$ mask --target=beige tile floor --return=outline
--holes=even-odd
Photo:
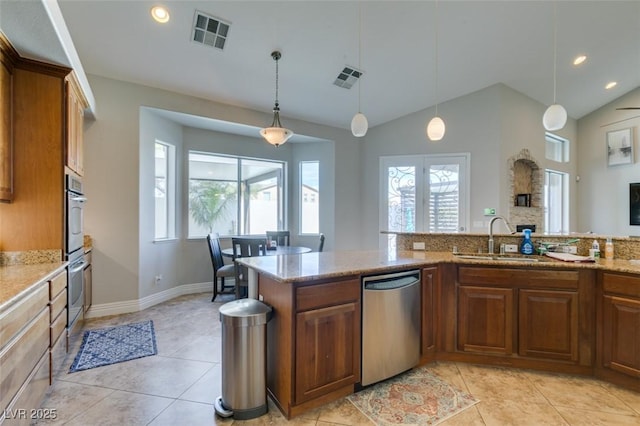
[[[221,392],[220,358],[221,328],[218,311],[223,302],[210,303],[210,294],[194,294],[180,297],[137,313],[94,319],[85,322],[84,329],[90,329],[150,319],[154,321],[159,355],[70,374],[66,373],[81,343],[77,339],[65,361],[64,370],[59,374],[41,407],[56,410],[57,419],[48,423],[72,425],[195,425],[238,424],[273,425],[288,423],[294,425],[351,425],[372,424],[348,400],[344,399],[307,413],[288,422],[271,403],[268,415],[245,422],[216,418],[212,403]],[[593,379],[528,371],[454,363],[438,363],[430,366],[433,372],[454,386],[473,395],[481,401],[442,423],[451,425],[640,425],[640,395]]]

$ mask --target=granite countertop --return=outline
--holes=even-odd
[[[575,263],[546,258],[539,262],[512,261],[481,259],[465,259],[459,258],[449,252],[407,251],[392,252],[374,250],[370,251],[353,251],[315,252],[298,255],[278,256],[264,256],[239,259],[237,261],[259,272],[270,276],[282,282],[297,282],[354,275],[387,272],[395,270],[434,265],[445,263],[488,265],[507,267],[547,268],[596,269],[627,273],[640,274],[640,262],[625,260],[611,260],[601,259],[592,263]]]
[[[0,314],[43,282],[47,281],[62,271],[66,266],[68,262],[55,262],[50,263],[4,266],[0,267]]]

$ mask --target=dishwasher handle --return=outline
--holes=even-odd
[[[367,277],[363,279],[363,284],[364,290],[391,290],[406,287],[414,284],[420,281],[420,274],[419,270],[414,272],[397,274],[392,274],[384,276],[379,276]]]

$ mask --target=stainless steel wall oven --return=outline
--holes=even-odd
[[[71,174],[66,174],[65,231],[65,256],[69,263],[67,268],[68,272],[68,322],[67,320],[68,329],[71,330],[83,311],[84,294],[83,293],[83,272],[85,264],[84,257],[83,207],[87,200],[84,196],[83,191],[82,182],[79,177]]]

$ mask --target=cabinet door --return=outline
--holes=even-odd
[[[521,289],[519,293],[519,354],[522,356],[573,361],[578,361],[578,293],[570,291],[540,290]]]
[[[605,295],[603,303],[603,358],[604,366],[633,377],[640,378],[640,300]]]
[[[13,149],[12,126],[12,72],[7,59],[5,62],[5,53],[0,49],[0,201],[12,201],[13,197]]]
[[[296,343],[295,400],[296,404],[318,397],[347,385],[357,383],[360,379],[360,307],[358,301],[334,306],[302,312],[296,314]]]
[[[67,133],[66,148],[66,165],[80,176],[82,176],[84,171],[83,152],[83,136],[84,114],[84,103],[77,81],[71,75],[67,80],[67,99],[66,112],[67,116],[66,129]]]
[[[514,309],[513,290],[506,288],[477,287],[473,286],[459,286],[458,291],[458,350],[473,352],[494,353],[511,355],[513,351]]]
[[[437,277],[438,267],[431,268],[422,268],[422,281],[421,285],[422,299],[421,309],[422,315],[422,340],[421,351],[423,356],[427,354],[435,352],[435,332],[436,328],[435,319],[436,318],[435,311],[436,307],[435,298],[435,288]]]

